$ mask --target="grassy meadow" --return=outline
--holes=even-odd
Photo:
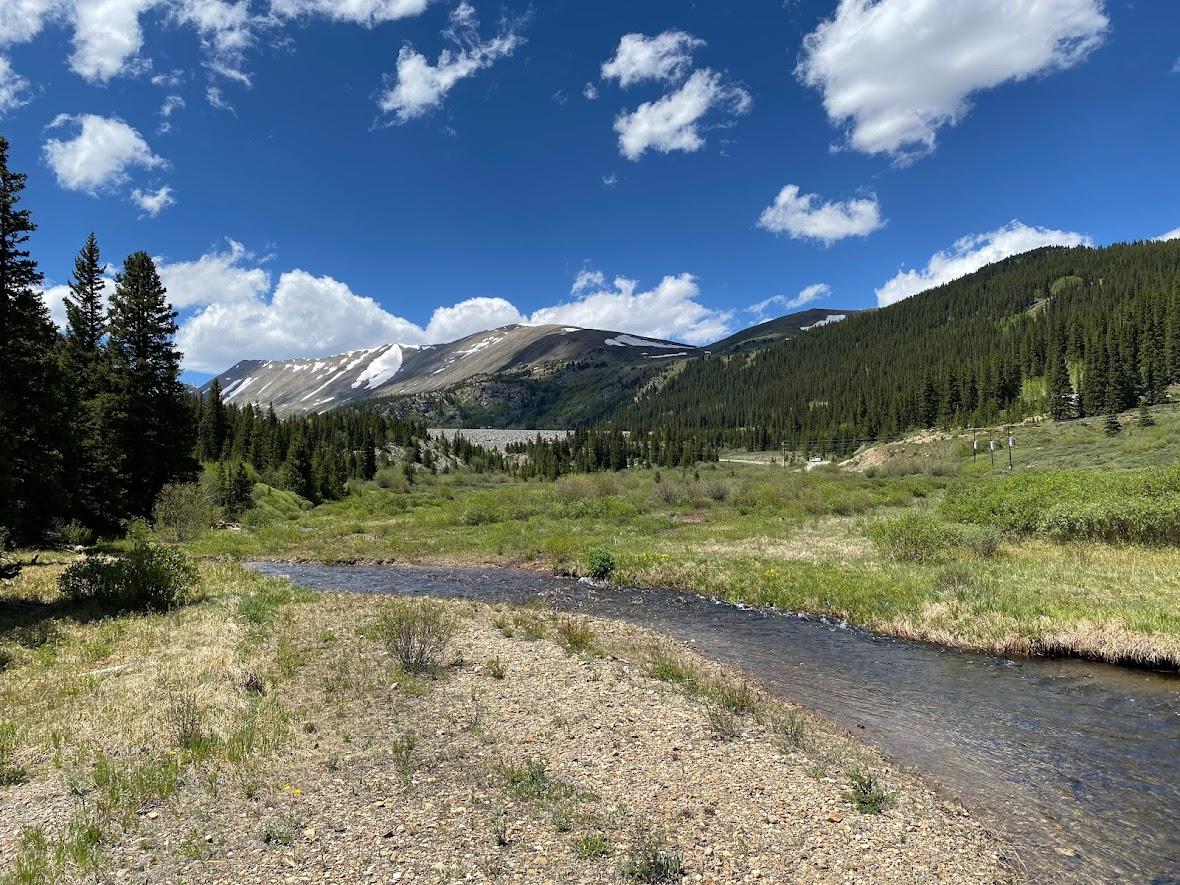
[[[260,487],[259,505],[240,531],[213,531],[188,544],[191,552],[206,557],[503,564],[586,575],[591,554],[609,554],[612,580],[642,586],[684,589],[736,601],[830,615],[885,633],[1006,654],[1069,654],[1151,666],[1180,666],[1180,470],[1160,466],[1177,454],[1174,418],[1167,414],[1155,428],[1129,427],[1115,439],[1080,425],[1022,428],[1021,436],[1056,452],[1104,451],[1106,469],[980,471],[961,441],[914,443],[860,473],[829,467],[809,471],[725,462],[686,471],[635,469],[615,474],[568,476],[554,483],[512,481],[506,477],[457,473],[374,483],[339,501],[304,510],[283,493]],[[1121,471],[1109,470],[1111,457],[1138,465]]]

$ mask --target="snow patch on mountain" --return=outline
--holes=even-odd
[[[609,346],[623,347],[626,346],[653,347],[669,349],[682,349],[684,345],[656,341],[651,339],[642,338],[626,334],[622,334],[611,338],[606,339],[604,343]]]
[[[842,314],[832,314],[810,325],[800,327],[801,331],[806,331],[842,321],[846,319],[848,315]]]
[[[367,367],[351,385],[354,390],[364,384],[366,390],[371,390],[380,386],[396,375],[402,366],[403,356],[401,346],[395,344],[390,346],[371,361]]]

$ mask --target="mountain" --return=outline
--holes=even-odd
[[[685,362],[681,370],[623,407],[612,423],[633,432],[668,431],[700,435],[712,445],[775,448],[786,445],[818,453],[845,453],[868,441],[891,438],[912,429],[997,424],[1046,414],[1062,419],[1084,415],[1107,415],[1168,398],[1170,385],[1180,384],[1180,240],[1072,248],[1046,247],[1008,258],[887,307],[857,314],[751,353],[718,352]]]
[[[218,376],[225,402],[272,404],[279,415],[322,412],[344,405],[380,398],[424,398],[424,402],[434,401],[434,392],[452,389],[476,379],[504,377],[520,381],[544,381],[564,372],[565,378],[594,370],[619,373],[644,379],[672,363],[695,354],[698,350],[690,345],[614,332],[561,326],[526,326],[514,325],[470,335],[453,343],[421,346],[392,344],[316,359],[272,360],[243,360]]]
[[[742,330],[729,337],[710,345],[706,349],[712,353],[720,353],[763,348],[793,337],[804,332],[846,319],[862,311],[842,309],[809,309],[776,318]]]

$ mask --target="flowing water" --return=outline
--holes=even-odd
[[[417,594],[519,603],[539,599],[556,609],[624,620],[688,641],[711,658],[740,666],[783,697],[818,712],[954,796],[1011,842],[1034,882],[1180,884],[1180,678],[1076,661],[1013,660],[951,651],[924,644],[884,638],[817,619],[717,603],[692,594],[605,587],[516,570],[256,563],[252,567],[308,587],[377,594]]]

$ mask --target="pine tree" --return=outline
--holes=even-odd
[[[126,504],[129,516],[148,516],[156,496],[165,483],[191,477],[195,468],[192,457],[196,437],[187,398],[179,378],[181,354],[174,347],[177,314],[167,300],[165,290],[152,259],[144,252],[136,252],[126,258],[112,295],[108,327],[108,350],[112,376],[111,417],[125,461]]]
[[[1076,395],[1070,380],[1068,368],[1062,350],[1057,349],[1048,359],[1046,383],[1051,416],[1055,420],[1062,421],[1077,417]]]
[[[226,413],[222,398],[220,381],[215,376],[209,389],[202,399],[200,421],[198,431],[198,440],[197,457],[198,461],[219,460],[223,455],[223,450],[226,437]]]
[[[72,437],[67,459],[66,475],[72,515],[88,526],[99,531],[113,531],[123,514],[121,469],[123,457],[106,419],[109,412],[110,373],[105,351],[106,313],[103,294],[105,283],[102,274],[103,266],[96,237],[91,233],[76,258],[74,271],[65,301],[67,324],[63,347],[63,362],[68,380]]]
[[[14,541],[35,542],[64,510],[63,475],[64,453],[68,440],[63,384],[58,355],[58,335],[50,319],[39,288],[43,278],[25,245],[35,228],[29,210],[17,208],[27,176],[8,168],[9,142],[0,135],[0,526],[9,531]]]
[[[1140,402],[1138,420],[1139,426],[1143,428],[1148,428],[1154,426],[1155,422],[1150,409],[1149,404],[1146,398],[1141,398]]]

